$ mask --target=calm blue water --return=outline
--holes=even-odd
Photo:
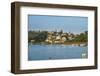
[[[34,45],[32,44],[28,46],[28,60],[49,60],[53,59],[51,60],[56,59],[77,59],[82,58],[82,54],[84,54],[84,52],[87,56],[87,47],[78,46],[66,45]]]

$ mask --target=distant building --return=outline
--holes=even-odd
[[[61,40],[61,36],[59,34],[57,37],[56,35],[56,40]]]
[[[67,40],[66,37],[62,37],[62,42],[65,42]]]
[[[31,40],[31,42],[35,42],[35,40]]]
[[[62,33],[64,32],[62,31],[58,32],[48,32],[48,36],[46,40],[45,41],[49,43],[63,43],[67,40],[66,37],[66,33]]]

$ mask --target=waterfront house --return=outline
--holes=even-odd
[[[61,39],[63,43],[67,40],[66,37],[62,37],[62,39]]]

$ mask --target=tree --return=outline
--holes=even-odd
[[[34,42],[42,42],[46,40],[47,36],[47,32],[45,31],[39,33],[35,36],[34,37],[33,39],[36,41]]]

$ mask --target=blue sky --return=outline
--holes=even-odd
[[[32,30],[36,31],[40,30],[41,31],[56,31],[57,30],[58,31],[63,30],[63,32],[65,32],[78,33],[83,32],[88,30],[88,18],[86,17],[70,16],[53,16],[47,15],[49,16],[45,15],[28,15],[28,30]]]

